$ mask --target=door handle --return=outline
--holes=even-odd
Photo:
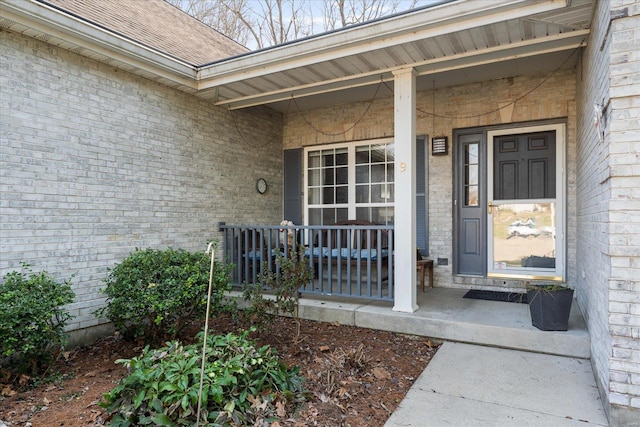
[[[488,214],[492,214],[492,210],[494,206],[495,206],[497,205],[493,205],[491,201],[489,202],[488,203]]]

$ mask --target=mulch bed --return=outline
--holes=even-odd
[[[277,318],[269,333],[256,334],[259,345],[272,345],[286,364],[300,366],[300,372],[306,379],[305,386],[310,392],[311,398],[295,417],[271,426],[334,426],[369,427],[382,426],[397,406],[438,349],[440,342],[427,338],[328,323],[302,320],[300,338],[294,344],[295,322],[289,318]],[[113,362],[118,359],[135,357],[146,343],[125,341],[116,335],[101,340],[90,346],[80,348],[64,353],[55,367],[55,381],[45,383],[35,388],[25,388],[19,384],[3,384],[0,396],[0,420],[8,426],[99,426],[108,423],[108,415],[97,405],[103,394],[112,389],[125,374],[127,370]],[[217,317],[210,326],[210,330],[222,333],[239,330],[242,326],[226,315]],[[191,341],[202,325],[196,325],[183,335],[183,342]],[[24,377],[23,384],[30,382]]]

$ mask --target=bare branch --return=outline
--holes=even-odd
[[[419,0],[325,0],[321,1],[317,0],[166,0],[197,19],[242,44],[259,48],[287,42],[311,35],[317,27],[322,31],[327,31],[372,20],[401,10],[415,7]],[[320,23],[313,20],[316,13],[321,13]]]

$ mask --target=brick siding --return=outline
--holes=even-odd
[[[103,322],[91,314],[105,301],[100,292],[107,270],[137,247],[163,249],[170,246],[203,251],[209,240],[219,237],[216,223],[280,223],[282,208],[282,188],[281,115],[263,107],[233,113],[199,99],[81,56],[8,31],[0,31],[0,128],[2,168],[0,182],[0,275],[19,268],[22,261],[28,262],[35,271],[46,270],[58,280],[71,278],[77,300],[68,307],[74,317],[69,329],[86,328]],[[256,194],[255,183],[259,176],[269,181],[269,192],[263,196]]]
[[[612,19],[608,41],[610,51],[609,76],[610,110],[605,112],[607,119],[606,135],[608,144],[608,183],[610,190],[608,204],[608,247],[606,252],[610,262],[610,276],[608,280],[609,296],[609,326],[611,333],[612,349],[610,355],[609,399],[611,404],[611,424],[622,424],[634,419],[640,426],[640,240],[640,131],[640,3],[628,0],[611,1],[610,14]]]
[[[640,339],[640,264],[638,236],[640,232],[640,159],[639,122],[640,112],[638,76],[640,72],[640,59],[637,54],[640,50],[640,5],[636,2],[619,0],[610,2],[598,2],[588,46],[584,50],[578,83],[579,126],[578,167],[578,241],[577,261],[579,286],[586,291],[578,295],[590,330],[592,361],[599,385],[605,398],[605,407],[612,425],[634,425],[630,421],[640,416]],[[600,138],[594,124],[594,107],[597,103],[603,110]]]

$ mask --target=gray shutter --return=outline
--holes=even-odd
[[[295,224],[302,225],[302,211],[303,207],[302,198],[302,186],[303,148],[296,149],[284,150],[284,157],[283,161],[284,167],[283,179],[284,203],[283,209],[284,215],[284,219],[291,220]]]
[[[428,166],[427,146],[428,136],[418,136],[416,142],[416,232],[417,234],[416,239],[417,245],[420,249],[422,256],[429,256],[428,226],[428,176],[427,172]]]

